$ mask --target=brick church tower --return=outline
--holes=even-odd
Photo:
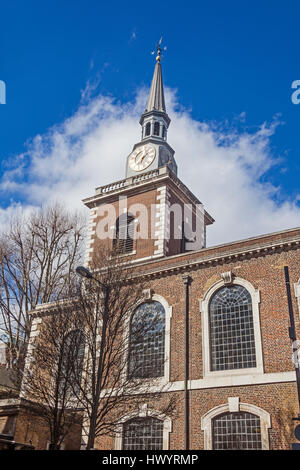
[[[104,244],[108,249],[117,251],[119,255],[129,256],[131,261],[144,261],[201,249],[206,246],[206,226],[214,222],[213,218],[205,211],[201,203],[177,177],[177,166],[174,156],[174,151],[167,141],[167,132],[171,121],[166,110],[161,65],[161,47],[159,43],[157,50],[156,64],[146,108],[139,121],[142,128],[141,141],[135,144],[132,151],[127,158],[125,179],[97,188],[95,195],[84,200],[84,204],[90,209],[90,221],[85,264],[88,265],[92,259],[92,253]]]

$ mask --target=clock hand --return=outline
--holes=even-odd
[[[141,153],[143,154],[138,158],[140,159],[136,160],[136,163],[139,164],[142,162],[146,155],[145,153]]]

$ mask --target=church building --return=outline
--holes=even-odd
[[[214,218],[198,199],[206,195],[193,194],[177,175],[177,167],[184,163],[175,159],[175,151],[168,142],[168,131],[171,121],[166,109],[161,65],[162,51],[159,44],[151,87],[145,110],[140,119],[141,137],[127,157],[125,178],[97,188],[94,194],[83,201],[89,212],[88,236],[84,263],[86,268],[91,268],[94,255],[105,246],[118,252],[150,286],[144,301],[150,309],[162,311],[164,332],[155,348],[150,350],[144,345],[141,360],[147,360],[147,354],[163,356],[163,364],[158,373],[159,382],[165,386],[164,397],[176,396],[177,409],[173,416],[161,415],[156,408],[155,400],[145,400],[134,413],[124,410],[118,435],[96,440],[95,449],[128,450],[143,449],[180,450],[240,449],[247,450],[290,449],[293,441],[294,418],[298,416],[299,406],[295,367],[290,330],[292,313],[296,332],[300,332],[300,228],[296,228],[208,247],[206,241],[209,236],[209,226],[214,223]],[[83,426],[80,437],[66,444],[65,448],[84,448],[87,438]],[[42,434],[31,443],[37,448],[46,448],[46,438]],[[36,338],[40,320],[37,314],[33,323],[32,339]],[[16,439],[21,442],[27,441],[21,423]],[[48,304],[37,308],[41,315],[52,307]],[[291,294],[289,306],[287,288]]]

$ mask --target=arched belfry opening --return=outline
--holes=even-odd
[[[116,254],[121,254],[130,253],[133,251],[134,239],[134,216],[128,213],[124,213],[117,219],[115,227],[115,233],[113,241],[113,248]]]

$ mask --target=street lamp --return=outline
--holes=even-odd
[[[110,286],[106,285],[93,276],[91,272],[86,268],[82,266],[78,266],[76,269],[76,273],[82,277],[96,281],[105,291],[102,324],[101,338],[99,350],[99,356],[97,372],[97,378],[95,386],[95,397],[94,402],[92,405],[92,411],[90,421],[90,425],[88,441],[88,448],[93,450],[94,446],[97,423],[97,419],[98,407],[100,399],[101,389],[101,384],[103,372],[104,363],[104,351],[106,340],[106,336],[109,313],[108,302],[109,304],[110,290]]]
[[[93,277],[90,271],[86,268],[82,266],[78,266],[76,269],[77,274],[81,276],[82,277],[89,278],[87,279],[93,278]]]
[[[82,266],[78,266],[76,269],[76,273],[82,277],[89,279],[93,279],[94,280],[105,289],[107,289],[107,286],[95,277],[92,274],[88,269]]]

